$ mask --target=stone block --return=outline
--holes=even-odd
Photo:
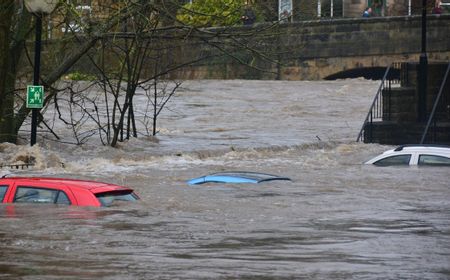
[[[414,88],[391,88],[391,90],[386,89],[382,91],[383,114],[382,119],[386,121],[397,121],[401,122],[408,121],[415,121],[417,118],[417,107],[416,103],[417,98]]]

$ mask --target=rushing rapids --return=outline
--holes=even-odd
[[[34,166],[23,170],[3,168],[1,174],[52,176],[91,179],[132,186],[141,197],[141,202],[98,209],[36,205],[0,205],[0,252],[0,278],[7,279],[311,279],[445,279],[450,277],[450,192],[448,180],[450,172],[449,168],[379,168],[360,164],[389,147],[354,142],[379,82],[360,80],[345,80],[329,82],[251,81],[232,81],[187,81],[160,118],[159,134],[155,137],[141,136],[123,143],[117,148],[102,146],[95,137],[82,146],[69,145],[71,135],[62,124],[54,128],[65,142],[57,142],[38,136],[38,146],[0,144],[0,157],[3,163],[18,163],[33,160]],[[243,170],[283,175],[293,180],[269,183],[232,185],[214,184],[187,186],[186,179],[223,170]],[[22,136],[27,137],[28,126],[23,128]],[[54,112],[47,110],[45,116],[51,117]]]

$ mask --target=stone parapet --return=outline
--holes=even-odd
[[[149,49],[157,47],[165,50],[158,54],[162,67],[178,69],[168,74],[168,78],[179,79],[271,79],[294,80],[319,80],[354,69],[367,69],[385,67],[394,62],[418,61],[421,47],[421,16],[416,16],[404,17],[352,18],[306,21],[276,25],[271,23],[256,24],[252,27],[242,26],[206,29],[204,34],[224,34],[228,36],[201,38],[202,34],[177,34],[173,31],[158,35],[158,39],[152,39]],[[429,60],[450,61],[450,15],[435,16],[431,14],[428,18],[427,52]],[[72,70],[83,72],[94,72],[87,59],[79,62]],[[144,73],[151,77],[154,70],[154,61],[149,53],[145,66]],[[114,64],[115,59],[109,59],[110,63]],[[413,73],[410,79],[414,84]]]
[[[254,71],[249,67],[238,62],[235,59],[223,56],[202,61],[181,70],[178,74],[181,78],[188,77],[226,79],[238,78],[253,79],[313,80],[322,79],[334,74],[356,68],[386,67],[393,62],[412,61],[418,61],[421,48],[421,16],[411,16],[409,17],[394,17],[323,20],[307,21],[286,24],[282,24],[275,30],[266,31],[277,35],[268,36],[254,46],[263,53],[277,54],[273,59],[279,63],[265,61],[244,51],[238,51],[233,53],[244,61],[251,61],[252,65],[265,71]],[[427,23],[428,31],[428,38],[427,52],[430,60],[450,61],[450,15],[434,16],[429,15]],[[208,46],[193,49],[187,41],[186,46],[180,48],[180,53],[188,53],[194,56],[200,56],[200,52],[218,55],[218,51]],[[246,29],[242,27],[236,27],[233,32],[241,32]],[[256,27],[261,28],[261,24]]]

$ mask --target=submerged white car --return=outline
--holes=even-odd
[[[450,146],[426,145],[404,145],[387,151],[380,155],[364,163],[367,164],[371,164],[379,166],[393,166],[408,165],[431,166],[450,166]]]

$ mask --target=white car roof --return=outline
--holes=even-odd
[[[445,154],[450,153],[450,146],[432,145],[404,145],[388,151],[393,152],[402,152],[400,151],[407,152],[428,152],[439,153],[443,153]]]
[[[404,145],[397,148],[388,150],[364,163],[367,164],[372,164],[377,161],[386,157],[398,154],[399,155],[414,153],[437,155],[446,157],[450,157],[450,146],[432,145]]]

